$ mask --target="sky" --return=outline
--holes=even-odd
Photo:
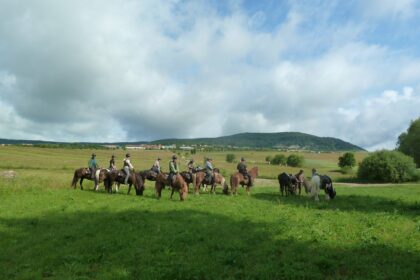
[[[348,1],[282,0],[161,0],[71,0],[0,0],[0,138],[80,142],[108,142],[153,140],[167,138],[215,137],[244,132],[277,132],[296,131],[321,136],[336,137],[370,150],[395,148],[398,136],[408,128],[410,121],[420,117],[420,0],[354,0]]]

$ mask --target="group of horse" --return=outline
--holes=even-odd
[[[206,171],[199,168],[189,172],[185,171],[175,174],[171,184],[168,174],[163,172],[158,173],[152,170],[146,170],[138,172],[132,171],[127,181],[129,194],[133,185],[137,195],[143,195],[146,180],[155,182],[155,194],[160,199],[162,190],[166,187],[171,187],[171,199],[175,191],[179,191],[180,200],[186,200],[187,198],[191,183],[195,194],[199,194],[201,186],[206,189],[210,185],[210,193],[215,193],[217,184],[222,186],[224,194],[232,194],[237,195],[239,185],[245,187],[248,194],[253,183],[258,174],[258,167],[254,167],[248,171],[249,177],[237,172],[231,175],[230,180],[230,188],[224,177],[216,167],[214,170],[213,177],[209,179],[206,175]],[[95,185],[94,190],[99,190],[99,184],[103,182],[106,192],[113,193],[113,185],[117,193],[121,184],[125,184],[126,173],[122,170],[108,169],[98,169],[93,176],[88,168],[83,167],[75,170],[71,186],[75,188],[80,180],[80,187],[83,191],[83,180],[95,180]]]
[[[250,193],[250,189],[258,175],[258,167],[253,167],[248,171],[249,177],[237,172],[231,175],[230,180],[230,190],[229,185],[219,169],[215,168],[212,178],[208,178],[205,170],[198,168],[191,172],[185,171],[175,174],[171,184],[168,174],[163,172],[159,173],[152,170],[146,170],[138,172],[131,172],[127,182],[128,186],[128,190],[127,194],[129,194],[133,185],[138,196],[143,195],[146,180],[155,182],[155,194],[160,199],[162,191],[165,187],[171,188],[171,199],[175,191],[179,192],[180,200],[186,200],[192,183],[194,194],[200,194],[200,188],[206,189],[210,185],[210,193],[214,194],[218,185],[222,186],[223,193],[237,195],[239,186],[245,187],[248,194]],[[333,199],[336,195],[331,178],[326,175],[322,175],[314,174],[308,182],[303,176],[298,177],[284,172],[278,175],[278,180],[282,196],[301,194],[302,185],[307,194],[319,201],[320,190],[325,190],[325,199]],[[125,184],[126,173],[122,170],[108,169],[97,169],[93,177],[89,168],[80,168],[75,170],[71,186],[75,188],[80,180],[80,187],[83,191],[83,180],[95,180],[95,185],[94,190],[99,191],[99,183],[103,183],[105,190],[109,193],[113,192],[113,186],[115,186],[115,192],[118,192],[121,184]]]
[[[312,175],[310,182],[307,181],[304,176],[299,176],[299,178],[294,175],[283,172],[278,175],[278,180],[280,187],[280,191],[283,196],[293,195],[297,194],[301,195],[301,189],[303,185],[305,193],[311,195],[309,196],[314,197],[315,201],[319,201],[319,196],[321,188],[325,191],[325,199],[327,200],[335,198],[336,194],[332,181],[330,177],[326,175],[320,175],[316,173]]]

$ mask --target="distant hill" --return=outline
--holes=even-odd
[[[71,145],[94,146],[107,144],[122,145],[145,144],[157,144],[168,145],[172,144],[181,145],[202,145],[244,148],[255,148],[259,149],[264,148],[301,150],[322,151],[366,151],[362,148],[339,139],[330,137],[320,137],[308,134],[296,132],[281,132],[279,133],[243,133],[227,136],[212,138],[178,139],[166,139],[147,142],[143,141],[139,142],[94,143],[88,143],[84,142],[76,143],[54,142],[49,141],[27,140],[20,140],[0,139],[0,144],[14,144],[55,145]]]
[[[242,133],[229,136],[225,136],[213,138],[180,139],[168,139],[152,141],[151,144],[160,144],[167,145],[171,144],[198,145],[225,146],[238,147],[261,148],[296,149],[294,150],[330,151],[366,151],[362,148],[339,139],[330,137],[320,137],[308,134],[296,132],[281,132],[279,133]]]

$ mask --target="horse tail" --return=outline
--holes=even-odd
[[[100,175],[101,169],[97,169],[99,170],[96,170],[95,175],[96,180],[99,184],[100,179]]]
[[[71,185],[71,187],[76,187],[77,182],[79,178],[78,177],[78,170],[75,170],[73,179]]]

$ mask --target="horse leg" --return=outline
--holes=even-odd
[[[81,177],[80,182],[80,189],[83,190],[83,186],[82,185],[83,181],[83,177]]]
[[[170,198],[171,200],[174,193],[174,189],[176,188],[172,188],[171,193],[171,194]]]
[[[127,195],[129,195],[131,190],[132,185],[130,182],[128,189]]]

